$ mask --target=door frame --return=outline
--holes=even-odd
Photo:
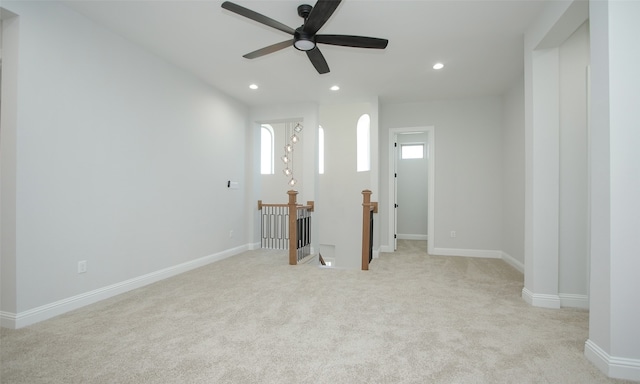
[[[427,252],[432,255],[435,247],[435,161],[436,157],[435,144],[435,126],[425,126],[423,127],[415,127],[389,128],[389,178],[388,182],[389,190],[389,215],[388,244],[391,252],[395,252],[397,221],[397,209],[394,204],[397,204],[396,187],[396,175],[398,156],[396,145],[397,141],[397,136],[399,133],[414,132],[423,132],[427,133],[427,154],[428,158],[427,203],[427,223],[428,227],[427,234]]]

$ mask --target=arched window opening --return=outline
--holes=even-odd
[[[274,132],[272,126],[264,123],[261,127],[261,174],[274,174]]]
[[[319,127],[318,138],[319,153],[318,164],[319,164],[318,168],[319,174],[324,174],[324,158],[325,160],[324,153],[324,142],[325,144],[324,135],[324,130],[321,126]]]

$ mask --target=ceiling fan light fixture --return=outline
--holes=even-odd
[[[308,51],[314,49],[316,45],[312,40],[305,39],[301,37],[301,38],[295,41],[294,43],[294,47],[299,50],[302,51]]]

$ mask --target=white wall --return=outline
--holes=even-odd
[[[435,239],[429,239],[440,253],[475,256],[500,257],[502,241],[502,101],[497,96],[462,100],[447,100],[430,102],[382,105],[380,115],[381,120],[380,139],[381,168],[380,179],[381,189],[380,204],[381,238],[382,244],[388,246],[389,203],[389,173],[388,158],[389,154],[388,131],[392,128],[435,126],[436,147],[435,172]],[[449,231],[456,231],[457,237],[451,239]]]
[[[69,301],[88,302],[90,294],[127,282],[143,280],[151,274],[198,261],[203,262],[230,251],[243,249],[248,240],[244,189],[227,190],[227,180],[237,180],[244,184],[248,108],[244,106],[59,4],[44,2],[3,2],[3,6],[19,15],[19,35],[13,35],[19,48],[17,86],[3,107],[15,108],[15,121],[2,120],[3,162],[2,258],[3,274],[12,274],[16,284],[3,280],[3,296],[13,296],[15,302],[2,300],[4,318],[27,324],[31,315],[47,317],[47,306],[59,306],[62,312]],[[78,260],[87,260],[88,272],[77,274]],[[10,164],[9,177],[5,182],[5,164]],[[4,247],[5,241],[16,244],[14,249]],[[7,191],[15,190],[14,198]]]
[[[19,25],[18,18],[9,16],[3,9],[2,16],[6,18],[2,21],[2,60],[2,80],[1,89],[2,109],[0,119],[0,212],[0,304],[0,311],[16,312],[17,301],[16,294],[16,277],[15,273],[17,265],[16,254],[16,149],[16,140],[17,108],[16,104],[18,64],[18,49]]]
[[[572,34],[559,48],[560,123],[559,136],[559,203],[559,261],[558,276],[560,297],[566,300],[570,297],[581,299],[586,303],[588,291],[588,258],[587,173],[587,67],[589,63],[589,48],[588,23],[585,23]]]
[[[520,79],[503,97],[503,106],[504,110],[502,138],[503,142],[502,152],[503,186],[502,192],[503,200],[502,233],[502,250],[507,261],[523,272],[524,268],[524,195],[525,191],[524,162],[524,79]]]
[[[361,269],[362,207],[362,191],[368,189],[377,194],[376,188],[372,187],[371,172],[356,172],[356,128],[358,120],[365,113],[370,115],[372,138],[377,136],[374,119],[377,106],[367,102],[341,105],[324,105],[320,107],[320,123],[325,133],[325,173],[318,178],[320,200],[315,213],[319,230],[319,240],[321,249],[328,245],[333,247],[335,262],[334,266],[340,268]],[[376,147],[371,147],[372,165],[376,160]],[[372,195],[372,201],[376,201],[376,195]]]
[[[590,243],[591,262],[589,339],[586,343],[585,354],[596,366],[611,377],[640,381],[640,306],[637,295],[640,290],[638,250],[640,246],[640,171],[638,165],[640,161],[640,131],[638,127],[640,112],[638,106],[640,83],[640,48],[637,43],[640,28],[637,22],[640,17],[640,3],[632,1],[590,1],[591,98],[590,121],[590,212],[591,216]]]
[[[523,290],[523,298],[532,305],[553,308],[564,306],[587,306],[586,295],[560,295],[560,243],[567,244],[566,229],[575,224],[564,219],[562,234],[560,228],[560,211],[569,197],[565,194],[561,195],[561,159],[564,166],[563,173],[574,171],[583,173],[584,167],[573,169],[568,155],[576,152],[566,143],[561,144],[561,129],[572,127],[584,127],[578,116],[576,121],[570,115],[580,110],[563,104],[563,100],[574,100],[584,103],[584,85],[582,93],[563,78],[561,59],[566,66],[571,66],[571,60],[567,60],[569,50],[560,51],[560,46],[588,19],[588,3],[581,1],[569,2],[554,2],[548,4],[537,21],[531,26],[525,37],[525,286]],[[577,180],[562,181],[564,191],[570,191]],[[577,273],[565,264],[563,270],[570,274]],[[577,183],[573,191],[581,189]]]
[[[397,233],[398,239],[427,240],[427,219],[428,215],[427,202],[428,193],[427,192],[428,169],[427,146],[427,133],[423,133],[407,134],[401,134],[397,135],[398,150],[397,165],[397,204],[399,205],[397,209]],[[400,153],[402,144],[423,144],[425,153],[423,159],[402,159]]]
[[[586,23],[557,49],[556,61],[552,63],[558,82],[549,88],[558,99],[557,122],[556,130],[550,134],[558,148],[555,154],[549,142],[541,148],[537,165],[552,158],[558,158],[549,166],[554,170],[541,173],[553,180],[550,187],[554,192],[542,194],[547,198],[556,194],[557,204],[549,203],[553,212],[549,216],[557,215],[556,223],[542,219],[539,224],[550,232],[554,225],[559,226],[553,235],[544,239],[548,242],[552,236],[558,240],[548,247],[557,249],[557,273],[558,295],[563,305],[585,307],[587,303],[587,266],[588,262],[587,241],[587,191],[586,68],[588,64],[588,29]],[[524,111],[523,90],[519,87],[511,90],[505,97],[505,185],[504,252],[524,266],[524,156]],[[552,77],[546,74],[539,75],[546,80]],[[541,99],[550,100],[544,95]]]

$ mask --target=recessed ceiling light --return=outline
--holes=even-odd
[[[444,64],[440,63],[435,63],[437,64],[433,65],[433,69],[438,70],[443,68],[444,66]]]
[[[337,85],[334,85],[329,89],[333,91],[337,91],[341,88]]]
[[[253,90],[254,90],[258,89],[258,85],[254,84],[250,84],[252,85],[249,85],[249,88]]]

